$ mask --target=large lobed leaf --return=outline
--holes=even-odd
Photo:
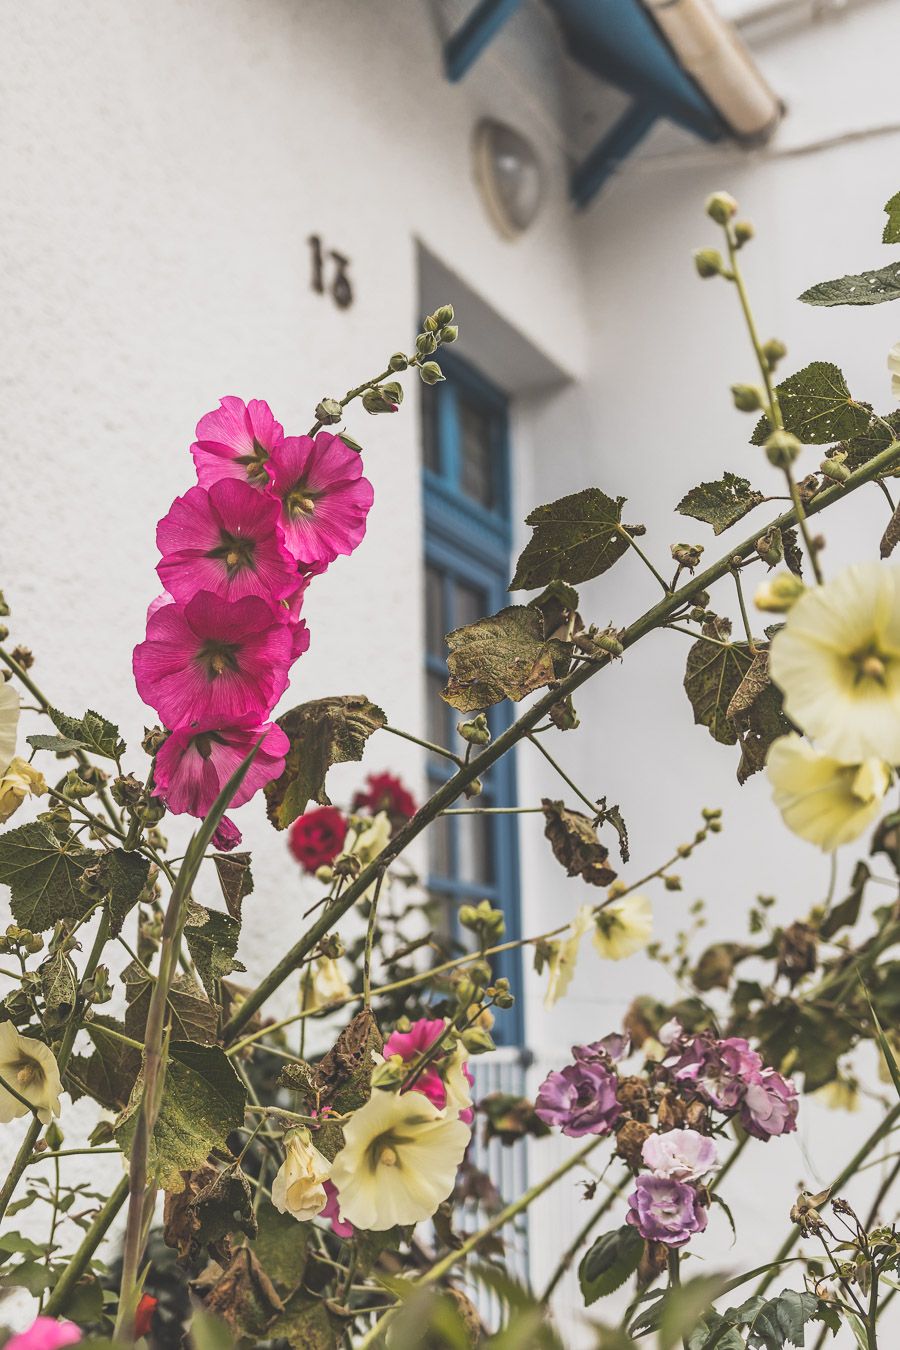
[[[748,480],[726,470],[722,479],[703,483],[694,488],[683,497],[676,509],[681,514],[711,525],[716,535],[720,534],[765,500],[764,495],[752,487]]]
[[[103,757],[119,761],[127,749],[116,725],[90,709],[80,718],[74,718],[51,707],[49,716],[70,748],[81,748]]]
[[[325,783],[327,772],[334,764],[361,760],[369,735],[387,723],[384,712],[362,695],[343,695],[318,699],[299,706],[278,718],[278,724],[289,737],[290,746],[283,775],[265,788],[269,818],[277,829],[284,830],[304,812],[309,801],[329,804]]]
[[[440,697],[462,713],[480,711],[507,698],[516,701],[564,676],[568,669],[572,645],[557,638],[545,639],[543,619],[539,611],[529,606],[512,606],[473,624],[451,632],[447,637],[450,678]]]
[[[728,628],[721,624],[716,630],[717,642],[701,638],[689,649],[684,683],[684,687],[694,712],[695,723],[706,727],[715,740],[723,744],[735,744],[738,735],[728,713],[731,702],[752,665],[754,657],[746,643],[722,642]]]
[[[726,715],[740,738],[742,753],[737,776],[741,784],[764,767],[768,751],[773,741],[793,730],[792,724],[783,711],[783,696],[768,676],[768,650],[757,650],[747,671],[729,703]]]
[[[525,520],[534,530],[533,536],[520,556],[509,590],[536,589],[557,580],[577,585],[607,571],[629,548],[628,536],[620,520],[625,497],[612,498],[597,488],[590,488],[536,508]]]
[[[246,969],[243,964],[236,960],[236,952],[240,936],[240,923],[227,914],[212,910],[198,904],[191,903],[185,927],[185,937],[189,951],[201,980],[210,998],[215,999],[218,993],[217,982],[235,971],[242,972]]]
[[[816,361],[792,375],[776,386],[784,427],[801,441],[808,444],[823,444],[856,436],[867,431],[871,418],[870,408],[853,400],[842,372],[834,363]],[[764,415],[756,425],[750,443],[761,446],[772,430],[769,421]]]
[[[884,267],[819,283],[809,288],[798,297],[800,301],[814,306],[829,307],[843,305],[863,306],[882,303],[900,298],[900,263],[895,262]]]
[[[35,932],[48,931],[60,920],[80,919],[92,903],[78,886],[84,869],[96,860],[96,855],[85,848],[73,834],[66,832],[57,835],[46,821],[35,821],[0,835],[0,882],[10,886],[12,913],[18,924]]]

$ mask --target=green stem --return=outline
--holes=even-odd
[[[628,543],[659,583],[666,594],[671,594],[671,588],[632,536],[625,528],[620,526],[617,531]]]
[[[561,699],[574,692],[611,663],[609,657],[580,665],[538,699],[516,721],[447,780],[389,842],[384,851],[345,890],[340,897],[308,929],[250,993],[223,1029],[225,1041],[233,1040],[277,988],[297,969],[306,955],[356,903],[375,880],[379,869],[391,864],[443,810],[456,801],[468,786],[531,732]],[[622,647],[628,649],[648,634],[666,625],[699,591],[705,590],[731,571],[734,558],[754,555],[761,532],[759,528],[677,591],[660,600],[627,628],[622,637]],[[900,458],[900,441],[895,441],[849,476],[845,483],[823,491],[809,504],[808,515],[814,515],[839,500],[843,500]],[[768,528],[783,529],[796,523],[797,515],[793,507],[774,520]]]
[[[736,568],[731,572],[734,578],[742,621],[747,642],[751,652],[755,653],[756,649],[756,644],[752,633],[747,610],[741,581],[739,572]]]
[[[371,901],[365,939],[363,977],[363,991],[364,1005],[367,1009],[371,1004],[371,967],[378,902],[384,878],[386,872],[382,871],[379,875]]]
[[[450,750],[386,723],[382,729],[411,742],[429,751],[445,758],[458,765],[462,763],[461,758]]]
[[[799,489],[790,469],[786,467],[785,475],[797,517],[797,523],[802,535],[817,583],[821,585],[824,580],[818,557],[818,552],[809,531],[803,506],[799,493]]]
[[[71,1294],[87,1268],[95,1251],[106,1234],[125,1200],[128,1193],[128,1177],[122,1177],[86,1231],[79,1247],[64,1269],[59,1280],[49,1296],[44,1309],[44,1316],[57,1317],[65,1312]]]
[[[527,735],[527,739],[535,746],[556,771],[560,777],[589,809],[594,816],[597,812],[597,803],[586,796],[562,768],[554,758],[545,748],[542,743],[531,735]]]

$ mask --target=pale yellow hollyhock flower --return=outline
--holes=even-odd
[[[350,996],[352,991],[348,982],[341,969],[337,960],[323,955],[317,959],[311,979],[306,971],[302,974],[300,988],[301,1010],[310,1011],[328,1007]]]
[[[322,1211],[328,1200],[323,1184],[331,1173],[331,1164],[311,1143],[309,1131],[304,1128],[287,1131],[284,1137],[285,1159],[274,1179],[272,1186],[272,1200],[274,1207],[282,1213],[288,1213],[299,1221],[310,1220]]]
[[[806,590],[804,583],[791,572],[777,573],[759,586],[754,595],[754,602],[757,608],[766,612],[784,613],[789,610]]]
[[[579,947],[583,936],[593,926],[594,918],[592,905],[580,906],[570,927],[568,936],[553,944],[553,951],[549,961],[549,978],[544,1004],[547,1009],[553,1007],[565,994],[571,982],[577,962]]]
[[[15,755],[17,731],[20,713],[20,701],[17,693],[10,683],[0,680],[0,774],[4,773]]]
[[[359,830],[352,841],[346,846],[346,851],[359,859],[363,867],[367,866],[381,854],[391,838],[391,824],[388,814],[382,811],[377,813],[370,822],[366,822]],[[374,896],[377,883],[373,882],[363,894],[362,899],[371,900]]]
[[[472,1106],[472,1091],[470,1083],[462,1070],[463,1064],[468,1062],[469,1052],[463,1043],[459,1042],[447,1060],[444,1076],[446,1095],[446,1114],[451,1117]]]
[[[11,1086],[37,1110],[37,1115],[44,1125],[49,1124],[53,1116],[59,1116],[62,1085],[56,1060],[50,1048],[42,1041],[20,1034],[12,1022],[0,1022],[0,1077]],[[0,1084],[0,1122],[5,1123],[29,1113],[27,1107]]]
[[[816,743],[820,751],[846,764],[861,764],[874,756],[893,765],[900,764],[900,571],[879,562],[852,565],[827,584],[806,590],[789,612],[783,628],[773,637],[769,658],[769,674],[784,694],[784,709],[789,718]]]
[[[857,1084],[849,1079],[838,1078],[818,1089],[811,1095],[817,1100],[830,1109],[857,1112],[861,1107],[861,1099]]]
[[[595,915],[595,930],[592,942],[603,959],[619,960],[629,957],[646,947],[651,940],[653,929],[653,913],[650,901],[644,895],[634,894],[606,906]]]
[[[0,779],[0,823],[5,822],[14,814],[29,795],[41,796],[47,792],[47,785],[42,773],[36,770],[26,761],[20,758],[14,758],[8,766]]]
[[[887,365],[891,375],[891,394],[894,399],[900,400],[900,343],[896,343],[890,350],[888,357]]]
[[[374,1089],[368,1101],[343,1125],[344,1146],[334,1159],[331,1178],[340,1195],[341,1218],[366,1231],[383,1231],[397,1225],[413,1224],[431,1217],[453,1189],[456,1173],[472,1135],[469,1127],[448,1112],[439,1111],[422,1093],[411,1091],[404,1093]]]
[[[773,790],[773,798],[787,826],[796,834],[828,852],[856,839],[876,820],[892,778],[891,768],[883,760],[871,758],[860,764],[844,765],[834,758],[820,754],[799,735],[792,733],[776,740],[768,750],[767,771]]]

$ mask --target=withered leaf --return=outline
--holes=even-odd
[[[192,1263],[205,1248],[212,1259],[225,1268],[233,1257],[230,1234],[241,1232],[251,1239],[256,1237],[258,1229],[253,1209],[250,1183],[238,1165],[220,1171],[206,1163],[200,1168],[184,1175],[185,1189],[179,1193],[166,1193],[164,1210],[164,1234],[167,1245],[176,1248],[181,1259]]]
[[[226,1270],[210,1283],[205,1278],[194,1285],[202,1295],[204,1304],[209,1311],[221,1317],[232,1330],[253,1337],[261,1336],[275,1316],[284,1311],[284,1305],[275,1288],[250,1247],[244,1246],[237,1250]]]
[[[480,711],[508,698],[516,701],[564,676],[568,669],[572,645],[556,638],[544,639],[542,614],[529,606],[511,606],[494,615],[452,632],[447,637],[450,678],[440,697],[462,713]]]
[[[342,1114],[356,1109],[368,1099],[371,1089],[371,1078],[375,1057],[383,1050],[383,1039],[372,1011],[364,1007],[340,1034],[335,1044],[315,1066],[300,1062],[285,1066],[278,1080],[280,1085],[301,1093],[318,1112],[328,1107]],[[332,1157],[341,1145],[342,1139],[338,1126],[326,1125],[316,1132],[316,1145],[326,1157]]]
[[[545,818],[545,835],[550,842],[554,855],[563,866],[568,876],[579,876],[591,885],[609,886],[618,874],[608,865],[608,851],[598,838],[596,830],[590,819],[581,813],[567,809],[561,801],[542,799],[542,807]]]
[[[695,723],[706,727],[715,740],[723,744],[735,744],[738,735],[728,716],[729,705],[754,659],[747,644],[726,641],[727,625],[717,624],[707,638],[701,638],[689,649],[684,682],[684,687],[694,712]]]
[[[625,497],[612,498],[597,488],[590,488],[536,508],[525,520],[535,531],[519,558],[509,590],[534,589],[557,580],[576,585],[606,572],[629,548],[628,535],[620,520]]]
[[[251,854],[244,852],[227,854],[217,853],[212,856],[228,913],[237,922],[241,921],[242,901],[253,892],[254,885],[251,867]]]
[[[278,718],[278,724],[289,737],[290,746],[283,775],[265,788],[269,818],[277,829],[283,830],[304,812],[310,799],[322,804],[329,804],[325,783],[327,772],[334,764],[361,760],[369,735],[387,723],[384,712],[362,695],[342,695],[315,700],[299,706]]]
[[[218,1009],[206,997],[190,976],[183,974],[174,979],[170,988],[168,1000],[170,1021],[173,1038],[205,1044],[213,1044],[216,1039],[218,1023]],[[142,1041],[154,982],[143,967],[136,962],[131,962],[120,974],[126,991],[125,1031],[134,1039]]]
[[[740,740],[742,754],[737,773],[738,781],[742,784],[753,774],[763,768],[770,747],[774,740],[792,731],[792,724],[783,712],[783,700],[781,692],[771,681],[768,674],[768,649],[757,650],[750,666],[732,697],[727,709],[727,715]]]
[[[686,494],[675,508],[681,514],[711,525],[715,535],[720,534],[765,500],[764,495],[751,487],[749,480],[726,471],[721,480],[701,483]]]
[[[890,556],[900,540],[900,505],[894,511],[880,541],[880,555],[883,560]]]

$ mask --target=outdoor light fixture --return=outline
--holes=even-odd
[[[473,154],[475,179],[490,218],[500,234],[509,239],[517,237],[531,225],[539,209],[543,193],[543,177],[540,162],[532,145],[518,132],[506,124],[485,118],[476,125],[473,140]]]

